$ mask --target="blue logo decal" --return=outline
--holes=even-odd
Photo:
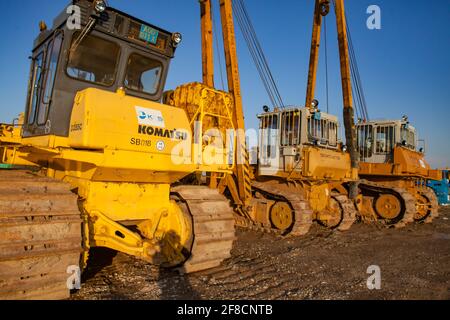
[[[144,111],[141,111],[139,117],[141,120],[150,119],[148,120],[153,120],[153,115],[145,113]],[[160,121],[162,121],[161,119]]]
[[[140,112],[139,118],[143,120],[147,118],[147,116],[145,112]]]

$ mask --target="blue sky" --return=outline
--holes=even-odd
[[[371,118],[399,118],[406,113],[422,138],[427,141],[427,157],[432,166],[450,166],[450,58],[450,0],[346,0],[347,13]],[[284,100],[288,105],[304,105],[314,0],[246,0],[246,4]],[[52,20],[67,4],[67,0],[3,1],[3,16],[0,22],[4,43],[0,52],[0,94],[1,98],[0,121],[8,122],[24,109],[29,65],[28,58],[33,40],[37,34],[39,20],[45,20],[49,26]],[[172,63],[167,86],[168,90],[184,83],[201,80],[201,70],[199,12],[198,0],[109,0],[110,5],[171,31],[180,31],[183,35],[183,42]],[[247,127],[257,127],[256,114],[269,102],[242,37],[238,30],[238,51]],[[327,17],[328,27],[330,102],[330,112],[342,116],[342,104],[337,45],[334,15]],[[366,27],[367,7],[374,4],[381,8],[382,30],[370,30]],[[317,97],[325,108],[325,88],[324,63],[322,50],[317,88]],[[221,90],[220,72],[217,66],[216,85]],[[217,26],[221,24],[216,10]]]

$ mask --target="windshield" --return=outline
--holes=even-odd
[[[323,145],[328,145],[332,147],[336,147],[338,142],[338,126],[336,122],[330,120],[317,118],[313,115],[308,117],[308,138],[311,143],[318,141]]]
[[[300,111],[288,111],[282,113],[282,131],[281,144],[284,146],[297,146],[300,142]]]
[[[372,157],[373,151],[373,129],[372,125],[359,125],[357,128],[357,137],[360,155],[363,160]]]
[[[162,64],[160,61],[135,53],[130,55],[128,63],[125,81],[125,86],[129,89],[136,91],[143,92],[152,95],[156,94],[158,91],[162,73]]]
[[[376,127],[375,130],[376,130],[375,137],[375,153],[380,154],[390,154],[392,151],[395,145],[395,128],[392,124],[391,126],[384,126]]]
[[[76,47],[75,51],[71,51],[67,68],[67,72],[70,77],[107,86],[111,86],[115,81],[116,71],[116,67],[120,51],[120,47],[114,43],[92,35],[88,35],[83,38],[81,43]],[[75,34],[73,38],[75,42],[79,34]]]

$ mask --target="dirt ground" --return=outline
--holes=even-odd
[[[91,263],[83,277],[82,289],[72,294],[72,299],[224,299],[400,299],[450,299],[450,208],[442,208],[440,217],[431,224],[423,225],[411,225],[402,229],[386,229],[375,226],[356,224],[347,232],[330,232],[316,226],[309,235],[301,238],[283,238],[272,235],[240,230],[230,259],[226,261],[218,268],[182,277],[176,271],[162,270],[121,253],[115,254],[107,250],[97,250],[91,254]],[[377,265],[381,270],[381,290],[371,290],[367,289],[367,267]]]

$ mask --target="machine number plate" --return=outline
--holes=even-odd
[[[144,25],[142,25],[140,31],[139,37],[140,39],[155,45],[156,44],[158,39],[159,33],[158,31],[148,26]]]

